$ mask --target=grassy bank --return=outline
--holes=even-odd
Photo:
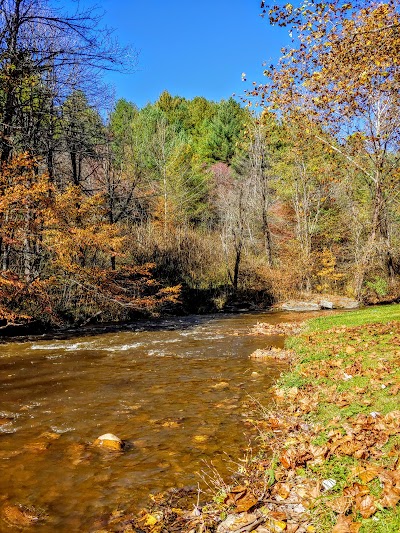
[[[371,308],[314,319],[306,324],[301,334],[288,339],[287,344],[294,356],[290,368],[273,388],[274,401],[255,411],[252,421],[258,430],[258,449],[240,462],[237,474],[225,483],[215,474],[212,502],[190,511],[170,494],[143,513],[140,529],[154,532],[185,531],[194,533],[240,531],[303,533],[394,533],[400,532],[400,305]]]
[[[311,320],[302,335],[289,339],[288,344],[296,353],[296,362],[291,371],[282,377],[276,392],[293,400],[291,411],[313,425],[315,436],[310,442],[309,451],[312,456],[302,467],[302,475],[311,477],[321,482],[331,478],[335,483],[333,487],[320,493],[312,504],[310,513],[317,531],[352,531],[386,533],[400,531],[400,412],[399,392],[400,388],[400,305],[393,305],[366,309],[354,312]],[[288,445],[286,453],[291,454],[294,448]]]

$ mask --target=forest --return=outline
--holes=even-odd
[[[400,70],[399,8],[397,2],[335,1],[324,3],[261,5],[262,14],[269,23],[287,27],[291,38],[278,63],[265,68],[262,84],[255,83],[241,98],[210,101],[200,96],[189,100],[164,91],[157,100],[140,109],[133,103],[119,98],[105,114],[100,105],[109,96],[101,81],[102,70],[130,68],[125,59],[131,54],[118,45],[92,10],[67,15],[44,0],[0,0],[0,318],[2,323],[38,320],[52,326],[130,320],[135,317],[155,314],[227,310],[240,303],[264,305],[305,294],[342,294],[370,303],[394,301],[400,297],[400,165]]]

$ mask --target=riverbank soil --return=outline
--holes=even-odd
[[[177,497],[182,498],[180,491],[159,497],[134,524],[136,531],[156,532],[167,531],[216,532],[220,533],[256,531],[260,533],[284,531],[302,533],[398,533],[400,528],[400,305],[377,307],[308,321],[302,333],[288,340],[288,347],[295,352],[295,359],[290,371],[285,374],[274,387],[275,403],[271,408],[260,408],[252,420],[259,430],[259,452],[240,461],[236,477],[224,483],[214,472],[210,476],[213,493],[213,502],[190,509],[181,508]]]

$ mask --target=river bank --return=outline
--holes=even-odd
[[[53,339],[72,338],[78,336],[87,336],[126,330],[161,329],[168,327],[169,320],[173,325],[175,319],[180,318],[184,321],[186,317],[198,316],[200,321],[208,315],[221,316],[242,313],[249,313],[270,311],[283,312],[291,311],[305,313],[323,310],[346,309],[353,309],[358,308],[360,304],[357,300],[343,296],[334,295],[300,294],[299,298],[275,303],[268,294],[263,291],[240,291],[222,296],[214,291],[186,291],[182,302],[168,309],[153,315],[138,313],[129,320],[105,322],[101,320],[101,312],[96,313],[91,318],[80,323],[66,322],[61,321],[57,324],[33,317],[10,321],[5,319],[0,319],[0,343],[16,340]]]
[[[207,504],[201,504],[202,494],[194,508],[189,509],[179,505],[183,495],[178,491],[159,496],[140,518],[119,523],[112,531],[170,532],[174,531],[227,533],[256,531],[260,533],[285,531],[289,533],[397,533],[400,529],[400,419],[399,402],[400,380],[400,305],[392,305],[314,319],[309,322],[301,334],[290,339],[286,345],[295,352],[295,360],[290,371],[282,375],[272,390],[276,401],[273,408],[259,408],[251,418],[259,433],[259,448],[241,460],[234,476],[229,480],[224,480],[215,471],[207,475],[212,495]]]
[[[233,292],[226,289],[214,290],[187,289],[182,290],[178,301],[164,305],[154,309],[145,309],[132,311],[118,320],[114,320],[101,308],[84,316],[66,315],[62,313],[54,314],[50,316],[34,314],[30,316],[15,315],[12,319],[0,315],[0,343],[12,340],[25,338],[28,340],[42,335],[46,338],[59,338],[90,334],[91,330],[97,334],[129,329],[140,328],[144,324],[148,327],[156,327],[167,320],[182,317],[231,314],[247,312],[260,312],[271,309],[273,301],[270,295],[265,291],[250,290]]]

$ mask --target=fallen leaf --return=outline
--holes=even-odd
[[[394,488],[385,488],[382,494],[381,498],[379,502],[382,506],[383,507],[392,508],[390,507],[395,507],[400,500],[400,489]]]
[[[292,461],[290,456],[288,452],[286,451],[284,451],[280,458],[280,461],[284,468],[289,469],[292,467]]]
[[[277,533],[281,533],[281,532],[286,530],[287,526],[286,522],[281,522],[283,521],[277,520],[272,519],[268,521],[268,527],[272,532]]]
[[[242,493],[247,491],[247,486],[243,485],[239,485],[239,486],[234,487],[229,491],[232,493]]]
[[[337,522],[332,531],[332,533],[358,533],[359,530],[361,526],[361,523],[354,523],[351,518],[341,514],[338,519]]]
[[[273,493],[280,497],[282,499],[287,499],[290,493],[291,488],[289,483],[276,483],[273,488]]]
[[[333,510],[338,514],[342,514],[346,513],[351,506],[353,501],[351,497],[341,496],[326,502],[326,506]]]
[[[369,482],[373,480],[374,478],[378,476],[378,475],[382,469],[380,467],[376,466],[368,466],[366,469],[361,472],[357,474],[360,479],[364,484]]]
[[[369,489],[366,485],[362,485],[358,483],[352,483],[354,484],[350,486],[345,488],[343,492],[344,495],[353,497],[360,496],[364,496],[368,494],[369,494]]]
[[[157,522],[158,521],[156,517],[150,514],[146,514],[143,518],[144,524],[145,526],[149,526],[150,527],[154,526]]]
[[[236,505],[236,511],[239,513],[246,512],[258,503],[258,499],[254,497],[254,496],[250,494],[246,494],[245,496],[237,500]]]
[[[356,498],[355,509],[360,512],[361,516],[364,518],[369,518],[376,512],[377,508],[375,504],[375,498],[370,494],[362,497],[359,494]]]

